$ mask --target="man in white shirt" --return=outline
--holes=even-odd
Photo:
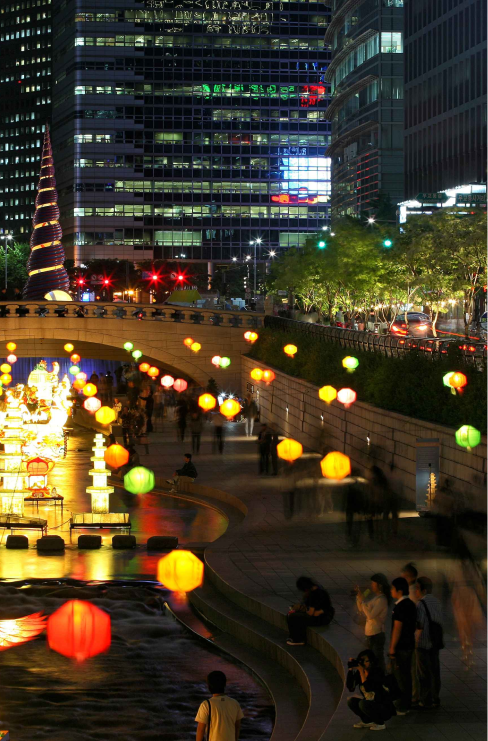
[[[209,700],[202,701],[195,719],[197,723],[196,741],[204,741],[205,731],[208,725],[208,741],[238,741],[239,737],[241,721],[244,716],[241,707],[237,701],[225,695],[226,677],[222,671],[212,671],[207,678],[207,684],[212,696]]]

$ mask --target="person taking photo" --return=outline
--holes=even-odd
[[[360,653],[356,659],[351,658],[348,662],[348,673],[346,679],[347,688],[353,692],[358,686],[362,697],[355,696],[348,699],[348,706],[360,719],[353,727],[358,729],[367,728],[373,731],[386,730],[385,721],[390,719],[396,713],[385,684],[386,679],[383,671],[378,667],[375,654],[372,650],[366,649]]]

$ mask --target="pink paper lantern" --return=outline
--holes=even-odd
[[[188,385],[187,381],[183,379],[176,379],[173,385],[173,387],[176,391],[180,393],[185,391],[187,389]]]
[[[340,403],[344,404],[345,408],[347,408],[356,401],[357,395],[355,391],[349,388],[344,388],[339,391],[337,395],[337,399]]]
[[[7,362],[12,365],[13,364],[17,361],[17,357],[15,354],[11,354],[7,356]]]

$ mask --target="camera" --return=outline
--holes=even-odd
[[[358,659],[350,659],[348,662],[348,668],[350,668],[350,669],[359,667],[361,663]]]

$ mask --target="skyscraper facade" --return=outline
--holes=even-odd
[[[157,258],[219,262],[242,258],[250,251],[249,243],[259,238],[258,257],[299,243],[326,223],[329,217],[330,169],[325,153],[329,140],[329,123],[323,119],[328,98],[324,75],[327,63],[323,34],[330,19],[327,5],[320,2],[285,2],[281,0],[144,0],[106,0],[103,5],[87,0],[54,0],[54,58],[53,143],[66,254],[77,262],[96,257],[123,257],[136,260]]]
[[[332,125],[332,141],[327,153],[332,159],[332,215],[356,215],[370,211],[380,196],[391,201],[393,205],[402,200],[403,192],[403,0],[334,0],[332,20],[324,37],[333,54],[324,78],[331,83],[331,103],[326,114]]]
[[[405,197],[412,198],[422,192],[438,192],[472,183],[486,183],[486,82],[487,63],[486,58],[486,0],[405,0]]]
[[[30,236],[42,150],[43,132],[46,124],[51,119],[51,69],[52,43],[51,0],[20,0],[16,2],[1,2],[0,7],[0,80],[1,103],[0,114],[0,232],[12,233],[16,239],[27,242]]]

